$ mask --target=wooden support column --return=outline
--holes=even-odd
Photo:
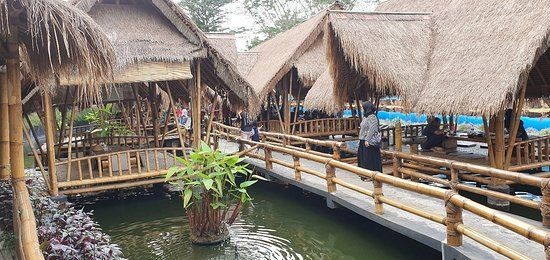
[[[10,154],[9,117],[8,100],[9,92],[6,71],[2,71],[0,74],[0,122],[2,122],[2,127],[0,127],[0,180],[8,180],[10,176],[9,166],[10,162]]]
[[[291,87],[292,83],[292,72],[290,72],[288,78],[288,85],[283,84],[283,99],[284,109],[283,113],[284,121],[284,125],[285,133],[289,135],[290,127],[290,102],[289,91]]]
[[[490,133],[488,120],[487,119],[485,116],[483,116],[484,132],[486,140],[488,146],[488,150],[489,164],[491,167],[495,167],[494,152],[492,140]]]
[[[215,111],[218,104],[218,99],[216,95],[212,104],[207,127],[205,139],[205,142],[210,145],[210,138],[211,134],[212,126],[214,119]]]
[[[504,165],[504,169],[508,169],[510,164],[515,143],[516,143],[516,137],[519,129],[520,123],[520,119],[525,100],[525,97],[527,85],[527,81],[526,80],[521,89],[520,95],[518,99],[515,103],[516,105],[514,108],[513,114],[511,119],[514,120],[510,124],[510,131],[508,144],[508,148],[506,152],[506,157]]]
[[[8,43],[9,56],[6,61],[7,63],[7,81],[9,88],[8,104],[9,110],[9,119],[10,163],[13,182],[24,181],[25,177],[24,168],[23,134],[23,116],[21,98],[20,60],[19,59],[19,47],[16,35]],[[17,29],[13,28],[16,31],[11,34],[17,34]]]
[[[200,119],[201,111],[201,60],[196,60],[195,65],[194,86],[191,87],[192,117],[193,139],[193,146],[196,150],[200,147],[201,139],[201,117]]]
[[[179,137],[180,145],[183,148],[185,148],[184,134],[181,130],[181,127],[184,127],[179,124],[179,118],[177,118],[176,110],[175,106],[176,106],[173,100],[173,97],[169,86],[167,86],[167,91],[170,99],[170,103],[172,108],[172,113],[174,114],[177,131]],[[184,151],[183,154],[184,158],[187,159],[188,159],[186,151]]]
[[[402,152],[402,130],[400,121],[398,121],[395,125],[395,131],[394,135],[395,143],[395,150],[399,152]]]
[[[150,97],[151,107],[151,112],[153,128],[154,146],[156,148],[160,147],[159,138],[160,128],[158,118],[158,114],[157,93],[157,88],[156,84],[150,83],[149,84]]]
[[[504,169],[505,159],[505,150],[504,127],[504,110],[502,110],[490,121],[494,123],[495,135],[494,158],[496,168],[500,169]],[[487,187],[489,190],[501,192],[507,194],[510,192],[510,188],[505,181],[496,177],[491,177],[491,183]],[[489,205],[498,208],[508,209],[510,205],[510,201],[501,199],[494,197],[488,196],[487,201]]]
[[[58,190],[56,170],[55,161],[55,151],[54,144],[55,146],[54,133],[54,127],[52,124],[52,114],[51,109],[48,109],[52,104],[50,93],[46,92],[43,95],[43,106],[45,114],[46,119],[45,120],[46,125],[44,125],[46,139],[47,153],[47,160],[48,170],[50,178],[50,185],[51,189],[50,192],[52,196],[58,196]]]
[[[300,84],[298,92],[297,101],[297,103],[295,107],[295,114],[293,120],[294,118],[294,123],[298,122],[297,121],[300,107],[300,98],[302,90],[302,84]],[[294,124],[294,126],[292,128],[292,134],[296,133],[295,132],[295,128],[296,124]]]
[[[270,93],[268,94],[267,107],[267,122],[265,126],[265,131],[270,131],[269,125],[271,120],[272,108],[272,93]]]
[[[453,204],[450,200],[451,197],[456,194],[454,191],[448,191],[445,196],[446,218],[445,217],[446,222],[447,232],[447,245],[455,247],[462,246],[463,242],[463,237],[461,233],[457,229],[457,225],[461,224],[463,223],[462,212],[462,208],[459,207]]]

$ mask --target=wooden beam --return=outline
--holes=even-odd
[[[201,61],[197,60],[195,63],[195,76],[194,85],[191,89],[192,109],[192,116],[193,138],[193,146],[195,149],[199,149],[201,141],[201,117],[200,119],[201,111]]]
[[[39,150],[42,155],[45,154],[41,146],[42,146],[38,138],[38,136],[34,129],[32,125],[32,123],[27,113],[24,113],[25,120],[26,120],[28,125],[30,129],[35,142],[38,147]]]
[[[483,119],[484,129],[485,135],[488,147],[488,153],[489,161],[489,165],[491,165],[491,167],[495,167],[494,155],[494,151],[493,147],[492,140],[489,129],[489,123],[487,122],[487,118],[484,116],[483,115]]]
[[[177,117],[175,121],[175,123],[178,130],[178,134],[180,142],[181,147],[184,148],[185,148],[185,143],[183,134],[181,130],[181,127],[179,123],[179,119]],[[167,91],[169,96],[170,102],[171,105],[172,103],[172,112],[175,116],[176,114],[175,103],[174,103],[172,94],[169,86],[167,86]],[[185,159],[188,159],[187,154],[184,149],[184,151],[183,154]]]
[[[210,139],[211,131],[215,113],[216,108],[218,103],[218,99],[217,96],[215,97],[211,108],[209,120],[207,127],[206,135],[205,138],[205,142],[208,144],[210,144]]]
[[[520,91],[520,95],[518,100],[516,101],[516,105],[514,109],[513,114],[511,119],[514,120],[510,124],[510,131],[508,144],[508,148],[506,152],[506,158],[504,166],[504,170],[508,168],[510,164],[515,143],[520,124],[520,119],[525,100],[526,89],[527,87],[527,82],[525,82],[522,87]]]
[[[288,78],[288,85],[283,85],[283,90],[284,110],[284,114],[283,112],[284,117],[285,133],[288,134],[290,133],[290,124],[291,120],[290,107],[290,90],[292,87],[292,82],[293,76],[292,69],[289,73]]]
[[[48,166],[48,170],[50,178],[50,185],[51,189],[50,191],[51,195],[56,196],[58,195],[58,190],[56,170],[55,159],[54,135],[54,131],[51,118],[52,116],[51,109],[47,109],[52,105],[50,93],[46,92],[42,95],[43,99],[43,106],[45,114],[45,123],[44,127],[45,131],[46,139]]]
[[[0,127],[0,180],[8,180],[10,176],[9,166],[10,160],[10,143],[9,128],[9,117],[8,100],[9,92],[6,72],[2,71],[0,74],[0,122],[2,122],[2,127]]]
[[[157,90],[157,86],[153,83],[149,83],[149,91],[150,97],[149,95],[151,106],[151,115],[152,119],[153,129],[154,147],[158,148],[159,146],[160,148],[159,140],[159,136],[160,128],[158,118]]]
[[[502,110],[496,115],[494,119],[495,131],[495,164],[496,168],[501,169],[505,168],[504,167],[505,159],[505,150],[504,127],[504,110]]]

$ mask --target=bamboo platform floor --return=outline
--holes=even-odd
[[[153,172],[157,170],[155,166],[155,161],[153,152],[149,152],[149,157],[146,158],[146,152],[140,152],[140,157],[141,173]],[[167,152],[166,164],[163,152],[158,154],[158,170],[164,170],[176,165],[181,165],[177,160],[175,165],[174,162],[174,157],[171,152]],[[68,168],[66,164],[62,165],[58,165],[56,171],[57,169],[58,182],[64,182],[68,180]],[[70,181],[78,180],[80,179],[78,165],[74,160],[71,164],[71,174]],[[92,179],[89,173],[89,166],[87,160],[83,160],[81,163],[82,173],[83,173],[82,180]],[[116,156],[112,155],[111,157],[112,165],[112,176],[120,176],[119,166]],[[122,175],[130,175],[128,169],[128,163],[124,153],[121,157],[120,170],[122,170]],[[97,160],[91,159],[93,179],[100,178],[100,173],[98,169]],[[137,164],[133,163],[131,166],[132,175],[136,175],[136,179],[139,178]],[[102,176],[105,177],[110,177],[110,173],[108,168],[104,168]],[[148,160],[150,169],[149,171],[146,166],[146,160]]]
[[[332,194],[326,193],[326,180],[307,174],[302,172],[302,182],[294,181],[294,170],[274,163],[272,171],[265,170],[265,161],[252,158],[248,158],[244,161],[256,170],[272,177],[327,198],[327,202],[332,201],[357,213],[377,223],[418,241],[439,251],[449,254],[455,249],[462,255],[472,259],[505,259],[504,257],[474,241],[464,236],[464,245],[456,248],[450,248],[444,244],[446,239],[446,226],[439,224],[384,204],[384,213],[380,215],[375,215],[374,203],[373,199],[367,196],[340,186],[336,192]],[[463,217],[465,225],[494,240],[530,258],[537,259],[545,259],[544,247],[494,223],[464,210]],[[445,216],[445,210],[444,201],[393,187],[386,184],[382,187],[384,195],[390,198],[426,211]],[[373,190],[372,182],[363,182],[356,175],[337,169],[336,176],[351,184]],[[299,160],[302,166],[325,173],[325,165],[305,160]],[[238,147],[236,144],[220,139],[219,149],[226,152],[236,152]],[[294,161],[291,156],[273,152],[273,157],[288,162]],[[536,226],[542,227],[540,222],[514,216],[519,219]],[[264,155],[261,149],[258,153]],[[420,251],[414,253],[420,255]]]

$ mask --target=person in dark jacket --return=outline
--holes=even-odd
[[[521,120],[519,120],[519,126],[518,131],[516,137],[521,139],[523,141],[529,140],[529,137],[524,127],[524,122]],[[511,131],[510,127],[511,127],[512,118],[513,110],[511,109],[507,109],[505,112],[504,127],[505,125],[505,127],[509,134]]]
[[[360,127],[359,138],[360,140],[358,150],[358,166],[362,168],[374,171],[382,172],[382,161],[381,157],[380,144],[379,121],[376,114],[376,107],[371,102],[367,101],[362,104],[363,110],[363,118]],[[364,181],[368,179],[362,178]]]
[[[241,121],[240,127],[241,133],[241,137],[245,140],[250,140],[250,139],[252,135],[252,126],[249,118],[247,112],[244,111],[240,113]]]
[[[440,129],[441,123],[441,119],[436,117],[435,117],[430,120],[430,121],[426,127],[422,132],[423,135],[427,137],[427,140],[422,144],[421,145],[422,149],[426,150],[433,149],[442,149],[443,147],[443,143],[447,138],[444,132]]]

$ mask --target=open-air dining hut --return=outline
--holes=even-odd
[[[50,188],[53,195],[92,192],[164,182],[163,176],[170,167],[178,164],[175,155],[186,155],[186,143],[190,139],[195,147],[199,146],[204,130],[208,141],[215,108],[224,103],[235,109],[247,108],[252,114],[257,113],[257,97],[245,79],[241,76],[228,53],[215,46],[179,7],[170,1],[95,1],[83,0],[72,3],[78,8],[85,12],[101,27],[114,47],[116,61],[112,79],[99,81],[107,87],[97,99],[103,102],[92,108],[99,112],[96,130],[74,128],[76,110],[84,109],[89,102],[80,101],[82,79],[77,74],[60,77],[59,85],[72,87],[73,91],[62,91],[53,97],[45,92],[42,104],[45,116],[46,143],[44,147],[51,184]],[[185,128],[177,118],[176,108],[180,106],[186,107],[189,102],[191,124]],[[53,119],[53,107],[58,107],[63,115],[62,124],[58,126]],[[208,119],[202,122],[201,112],[211,108]],[[165,147],[166,139],[174,139],[173,146]],[[201,100],[211,101],[208,108]],[[59,134],[53,134],[58,127]]]
[[[267,105],[267,116],[261,119],[268,121],[267,126],[270,131],[292,132],[299,131],[299,126],[290,123],[297,120],[297,116],[301,101],[309,89],[326,68],[324,43],[323,39],[326,16],[329,10],[341,8],[339,4],[333,4],[326,9],[315,15],[306,21],[252,48],[249,52],[239,53],[239,68],[241,72],[246,73],[246,77],[258,95],[259,99]],[[271,110],[274,105],[278,118],[271,118]],[[291,115],[291,107],[293,98],[295,101],[293,119]]]

